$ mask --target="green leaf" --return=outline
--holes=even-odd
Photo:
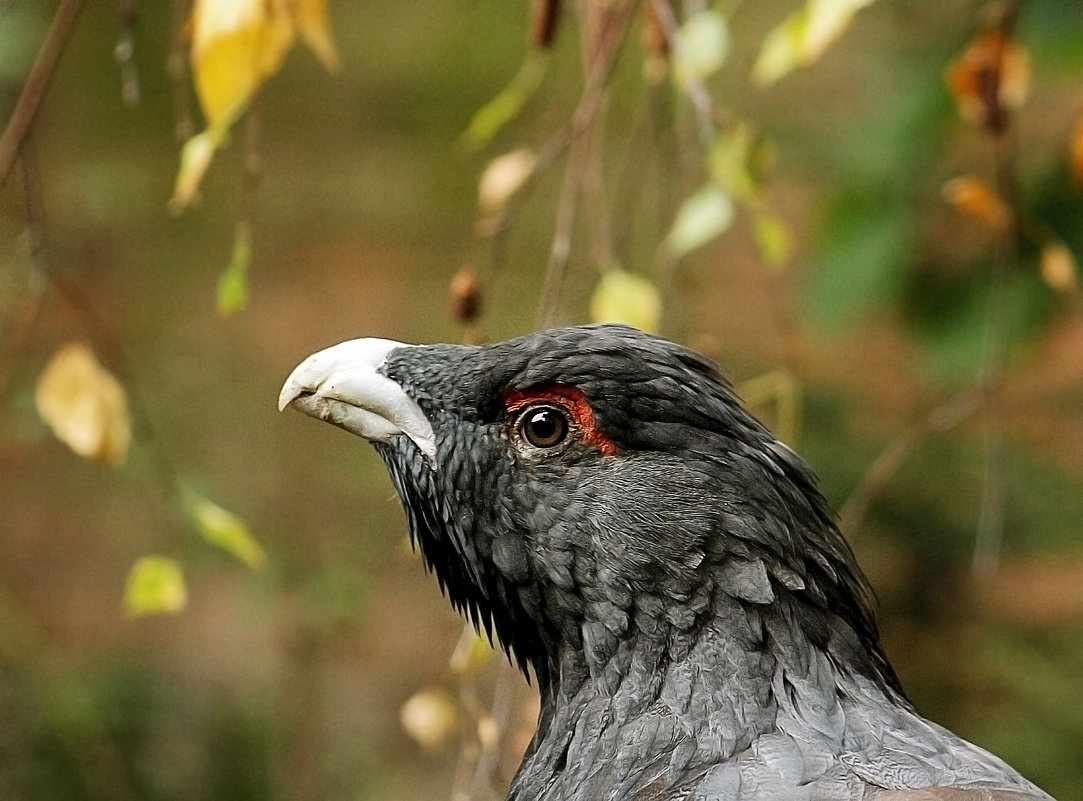
[[[733,202],[728,192],[720,186],[711,184],[686,199],[678,211],[673,225],[666,238],[666,247],[674,257],[680,257],[716,238],[728,229],[733,222],[735,211]]]
[[[657,289],[649,280],[614,267],[604,272],[590,299],[590,314],[593,322],[616,322],[629,324],[648,332],[658,331],[661,314],[661,299]]]
[[[730,50],[730,33],[727,21],[721,14],[710,10],[703,10],[691,14],[681,26],[677,33],[674,53],[675,75],[678,85],[687,86],[690,81],[701,81],[718,71],[724,63]]]
[[[248,302],[247,272],[251,259],[251,229],[245,222],[240,222],[235,227],[233,247],[230,262],[219,278],[216,295],[217,309],[222,316],[229,316],[243,309]]]
[[[773,267],[781,267],[789,257],[792,250],[792,238],[788,226],[777,216],[771,213],[761,212],[756,216],[754,224],[754,236],[760,256],[767,265]]]
[[[145,556],[135,562],[128,573],[123,602],[127,613],[132,616],[138,616],[167,613],[179,613],[187,606],[187,591],[181,567],[177,561],[171,558],[159,556]]]
[[[227,134],[227,129],[212,127],[186,140],[182,148],[179,169],[175,180],[174,193],[168,204],[169,213],[180,215],[196,198],[199,186],[213,158],[215,151],[224,144]]]
[[[718,135],[710,147],[707,158],[708,167],[713,181],[731,192],[735,197],[746,199],[753,197],[758,193],[769,164],[771,153],[767,142],[746,124],[740,123],[729,127]]]
[[[251,533],[246,523],[239,517],[196,493],[189,491],[186,502],[187,510],[196,524],[204,540],[228,552],[253,569],[261,568],[267,563],[266,553]]]
[[[511,121],[517,117],[526,103],[538,88],[545,73],[548,61],[543,53],[535,51],[529,54],[516,75],[504,89],[475,113],[461,139],[463,145],[472,152],[482,149]]]

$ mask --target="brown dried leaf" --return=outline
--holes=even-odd
[[[949,64],[945,76],[945,81],[955,100],[962,118],[970,123],[994,132],[1002,131],[1006,124],[1008,113],[1021,107],[1029,93],[1030,77],[1030,60],[1026,51],[1011,41],[1003,30],[993,29],[979,33],[956,59]]]
[[[481,289],[475,272],[469,268],[463,268],[453,276],[449,286],[449,305],[451,318],[456,322],[466,324],[474,322],[480,314],[481,308]]]
[[[530,24],[529,41],[534,48],[547,49],[551,47],[555,40],[560,23],[562,7],[561,0],[532,0],[530,11]]]
[[[77,454],[90,460],[116,466],[123,464],[130,442],[131,421],[124,389],[118,380],[100,364],[90,349],[82,343],[70,343],[56,352],[39,377],[36,392],[36,403],[39,415],[57,437]]]
[[[957,210],[977,220],[994,231],[1003,231],[1012,221],[1012,211],[985,182],[975,176],[965,175],[949,180],[943,185],[942,192],[944,199]]]
[[[1073,126],[1069,136],[1068,151],[1068,164],[1069,174],[1073,182],[1077,185],[1083,185],[1083,105],[1077,111]]]

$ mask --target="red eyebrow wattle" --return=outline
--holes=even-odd
[[[589,402],[580,390],[572,385],[551,383],[520,390],[511,390],[504,395],[504,406],[507,413],[514,414],[531,405],[544,403],[563,408],[581,433],[580,437],[583,442],[594,447],[603,455],[612,456],[619,454],[619,449],[613,441],[596,427],[593,410]]]

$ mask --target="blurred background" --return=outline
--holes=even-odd
[[[203,124],[184,63],[192,30],[184,3],[88,2],[74,21],[22,148],[0,189],[0,735],[0,799],[65,800],[499,798],[534,725],[532,688],[470,639],[409,546],[403,516],[381,464],[363,441],[274,407],[284,376],[311,351],[366,334],[417,342],[506,339],[539,325],[645,313],[664,332],[716,357],[756,411],[811,462],[878,594],[886,648],[922,712],[1002,756],[1061,800],[1083,798],[1083,325],[1075,262],[1083,250],[1083,7],[1075,0],[1000,6],[967,0],[882,0],[859,11],[816,62],[773,81],[754,66],[772,30],[803,6],[791,0],[653,6],[627,13],[585,147],[568,123],[593,102],[583,80],[606,33],[584,3],[565,5],[549,45],[530,19],[557,4],[472,0],[329,3],[327,26],[342,63],[331,73],[308,48],[291,48],[214,157],[193,203],[170,213],[182,142]],[[134,423],[125,461],[114,467],[78,457],[42,421],[39,378],[60,347],[84,342],[122,386]],[[65,3],[0,2],[0,119],[13,119],[50,25]],[[150,614],[130,597],[133,565],[152,555],[183,571],[184,594],[170,583],[165,614]],[[665,8],[676,27],[698,10],[711,13],[700,55],[725,57],[674,79]],[[521,190],[478,200],[479,179],[500,155],[524,149],[535,161]],[[972,85],[992,51],[1003,94],[992,101]],[[503,125],[475,116],[499,98],[524,101]],[[671,226],[704,186],[710,202],[679,236]],[[567,204],[569,164],[592,175],[577,206]],[[560,230],[573,235],[568,263],[552,263],[552,239]]]

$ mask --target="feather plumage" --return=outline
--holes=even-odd
[[[751,801],[1049,801],[1049,797],[997,758],[921,717],[910,704],[880,644],[869,587],[805,463],[747,412],[709,359],[678,345],[622,326],[591,326],[545,332],[483,347],[442,345],[376,349],[384,358],[346,377],[357,398],[322,391],[319,374],[306,361],[288,382],[282,398],[316,415],[314,397],[324,398],[318,414],[336,424],[359,416],[339,403],[371,412],[390,407],[399,416],[370,437],[390,471],[416,542],[452,603],[479,626],[494,633],[523,670],[535,673],[542,699],[537,731],[508,794],[515,801]],[[336,380],[342,385],[343,353],[336,350]],[[433,447],[417,432],[431,425]],[[368,398],[365,381],[380,389]]]

